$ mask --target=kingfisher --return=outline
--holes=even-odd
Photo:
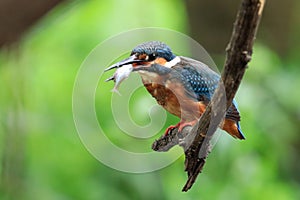
[[[185,126],[194,126],[202,115],[211,99],[214,92],[218,85],[220,79],[220,75],[211,69],[205,64],[199,61],[187,57],[175,55],[169,46],[162,42],[158,41],[150,41],[137,45],[131,52],[129,57],[109,67],[105,71],[118,68],[114,76],[106,80],[114,80],[118,86],[120,80],[124,80],[123,77],[127,78],[130,72],[136,72],[140,74],[143,83],[148,92],[156,99],[157,103],[170,113],[180,118],[179,124],[170,126],[166,129],[165,134],[176,128],[180,133]],[[245,139],[240,126],[240,115],[238,110],[236,101],[234,100],[226,112],[224,120],[219,127],[235,138],[240,139]]]

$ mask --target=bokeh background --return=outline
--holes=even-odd
[[[1,179],[0,199],[231,199],[300,199],[300,108],[298,103],[300,99],[300,68],[300,39],[300,19],[299,14],[300,2],[295,0],[281,1],[268,1],[257,37],[253,57],[236,97],[238,101],[242,117],[242,127],[247,139],[243,141],[237,141],[224,134],[219,140],[209,157],[203,173],[199,175],[197,182],[188,193],[182,193],[181,189],[186,180],[183,156],[171,165],[159,171],[143,174],[133,174],[116,171],[100,163],[85,149],[77,134],[72,115],[72,91],[77,72],[84,59],[95,46],[111,36],[130,29],[153,26],[167,28],[187,34],[194,38],[210,53],[220,70],[224,62],[226,46],[229,40],[239,1],[182,0],[124,1],[119,0],[87,1],[74,0],[61,2],[33,24],[17,37],[12,37],[9,45],[4,45],[5,34],[1,36],[0,65],[0,156],[1,162],[0,169]],[[118,134],[122,135],[122,131],[117,132],[111,117],[101,118],[101,123],[107,132],[112,132],[111,139],[118,145],[134,145],[129,138],[118,140]],[[22,16],[22,10],[2,12],[1,27],[1,33],[18,22],[13,16]],[[107,98],[103,97],[97,107],[110,105],[110,92]],[[150,150],[151,142],[161,134],[163,130],[158,135],[143,144],[143,148]],[[165,126],[176,123],[177,119],[169,115]],[[137,110],[144,105],[139,102],[132,103],[132,110]],[[146,91],[141,89],[136,95],[152,98]],[[132,116],[141,124],[148,123],[147,119],[141,120],[140,116]],[[1,9],[4,9],[7,1],[2,0]],[[27,7],[35,8],[34,4],[28,2]],[[111,116],[110,110],[106,108],[107,116]],[[24,11],[24,16],[22,21],[28,20]]]

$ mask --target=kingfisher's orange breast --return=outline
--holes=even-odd
[[[156,83],[145,83],[144,85],[150,94],[157,100],[158,104],[165,108],[170,113],[179,117],[181,116],[181,111],[179,102],[176,96],[171,90],[167,88],[163,85]]]
[[[176,81],[170,81],[167,76],[156,76],[153,74],[147,74],[149,73],[143,74],[141,74],[144,85],[150,94],[157,100],[158,104],[162,106],[170,113],[180,118],[185,121],[192,121],[199,118],[205,109],[205,105],[201,102],[195,100],[188,97],[185,92],[185,89],[181,83]]]

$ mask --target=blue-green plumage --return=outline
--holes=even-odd
[[[175,56],[172,52],[170,48],[164,43],[157,41],[149,41],[151,42],[146,42],[139,45],[134,48],[131,53],[132,55],[137,53],[140,54],[145,54],[152,57],[152,59],[157,58],[155,57],[160,57],[164,58],[168,61],[172,60]]]
[[[183,84],[188,91],[190,91],[196,95],[196,99],[199,101],[200,100],[207,100],[209,101],[211,99],[212,95],[218,84],[219,78],[219,76],[215,75],[210,75],[212,76],[208,78],[208,76],[201,73],[201,71],[195,69],[190,67],[184,66],[186,67],[182,67],[182,69],[177,69],[178,73],[182,74],[181,75],[181,80]]]

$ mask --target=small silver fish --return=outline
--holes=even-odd
[[[119,93],[117,94],[121,95],[119,91],[118,90],[119,87],[121,83],[122,82],[128,78],[133,69],[132,65],[130,64],[126,65],[124,65],[116,70],[116,71],[113,76],[105,80],[106,82],[109,81],[113,80],[115,83],[114,88],[110,91],[114,92]]]

